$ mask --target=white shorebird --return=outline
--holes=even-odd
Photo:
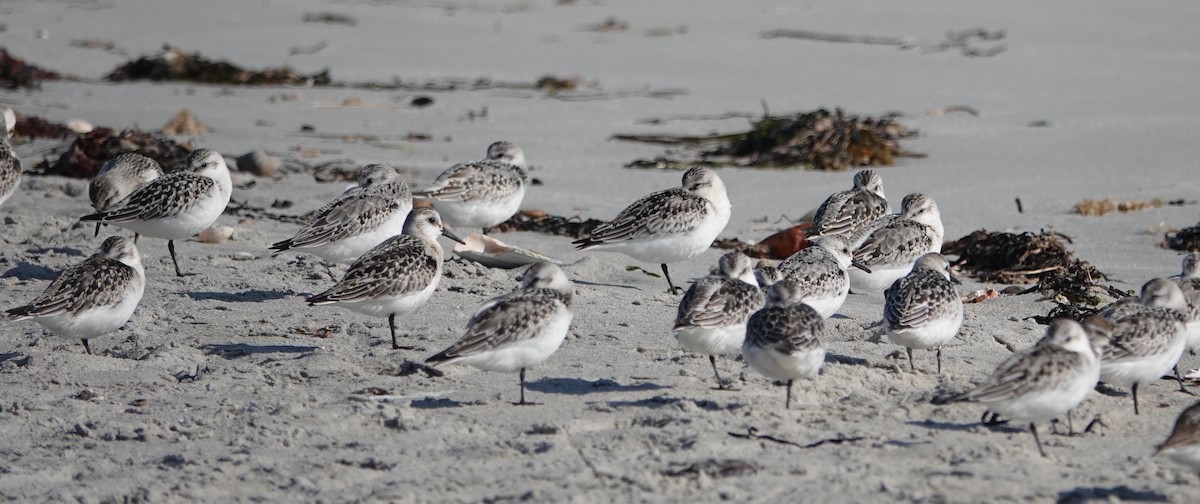
[[[96,221],[116,225],[146,236],[168,240],[168,247],[177,276],[185,276],[179,267],[173,240],[191,237],[215,223],[225,209],[230,199],[232,184],[229,171],[222,155],[212,150],[202,148],[194,151],[187,156],[184,169],[167,174],[139,188],[127,197],[104,211],[82,217],[80,221]]]
[[[17,321],[31,319],[59,336],[80,339],[88,354],[92,353],[89,340],[117,329],[128,321],[143,296],[145,284],[143,267],[138,250],[130,239],[113,235],[103,242],[98,252],[82,262],[62,272],[39,297],[27,305],[7,310],[9,317]]]
[[[573,317],[572,302],[574,287],[560,267],[550,263],[543,262],[532,265],[524,272],[521,287],[514,292],[497,297],[484,304],[470,319],[463,337],[451,347],[425,360],[434,366],[456,363],[465,364],[485,371],[510,372],[519,371],[520,387],[519,405],[531,404],[525,401],[525,371],[549,358],[563,342]]]
[[[139,188],[163,175],[163,171],[159,163],[150,158],[134,152],[129,152],[117,155],[102,164],[98,173],[89,183],[89,198],[94,209],[98,212],[103,212],[124,199]],[[98,236],[102,223],[97,221],[94,236]],[[135,233],[135,244],[138,237]]]
[[[667,264],[691,259],[705,252],[728,223],[731,213],[731,205],[722,181],[713,170],[705,167],[693,167],[683,175],[681,187],[655,192],[638,200],[623,210],[611,221],[597,226],[588,237],[574,242],[579,250],[604,250],[620,252],[640,261],[660,264],[672,293],[681,292],[671,281]]]
[[[941,347],[953,340],[962,325],[963,317],[963,305],[960,294],[953,284],[958,281],[950,274],[950,262],[939,253],[930,253],[918,258],[909,274],[895,282],[885,293],[885,302],[883,314],[883,328],[891,341],[906,347],[911,369],[916,370],[913,358],[913,349],[937,349],[937,373],[941,373]]]
[[[517,146],[508,142],[497,142],[489,146],[486,160],[459,164],[446,170],[428,187],[414,192],[414,196],[430,200],[451,227],[480,228],[485,234],[489,227],[505,222],[518,211],[526,191],[527,168],[523,151]]]
[[[785,409],[790,409],[792,386],[795,380],[816,377],[824,361],[826,352],[821,346],[820,340],[825,334],[824,320],[812,307],[797,301],[800,288],[799,282],[793,278],[785,278],[766,289],[766,306],[752,315],[748,321],[742,352],[751,368],[770,379],[786,382]]]
[[[1182,412],[1177,419],[1173,429],[1168,438],[1156,448],[1155,455],[1163,455],[1180,464],[1187,466],[1195,471],[1200,471],[1200,403],[1196,403]]]
[[[867,272],[871,270],[851,257],[852,252],[848,242],[843,236],[835,235],[809,237],[810,245],[784,260],[777,268],[786,277],[793,277],[797,279],[801,288],[797,299],[812,307],[826,319],[832,316],[840,309],[847,297],[850,287],[848,268],[852,266]]]
[[[1028,422],[1040,454],[1045,456],[1036,428],[1036,423],[1047,421],[1067,413],[1083,401],[1098,383],[1101,367],[1089,334],[1080,324],[1068,319],[1058,319],[1051,323],[1044,337],[1033,346],[1013,354],[1000,364],[988,379],[970,391],[935,401],[937,404],[962,401],[979,402],[987,406],[989,410],[1014,421]]]
[[[735,353],[741,349],[746,333],[746,325],[748,317],[763,306],[764,296],[757,283],[751,259],[738,250],[724,255],[719,260],[718,273],[698,280],[689,288],[679,303],[673,329],[674,334],[682,347],[688,351],[708,356],[719,390],[731,389],[721,379],[716,363],[716,355]]]
[[[20,159],[12,149],[10,141],[15,125],[15,116],[11,108],[4,106],[3,115],[5,133],[0,136],[0,206],[14,194],[21,181],[22,173],[22,167]]]
[[[412,208],[412,197],[407,186],[396,170],[386,165],[371,164],[363,167],[357,173],[358,186],[345,192],[317,211],[307,224],[291,238],[273,244],[270,249],[280,251],[290,250],[311,253],[333,263],[351,263],[383,241],[402,232],[408,215]]]
[[[836,193],[828,197],[817,210],[807,234],[811,236],[820,235],[839,235],[850,237],[879,218],[889,213],[888,203],[884,194],[882,179],[875,170],[865,169],[854,174],[852,189]]]
[[[855,292],[882,291],[909,272],[917,258],[929,252],[940,252],[944,235],[944,231],[939,210],[933,199],[923,194],[913,193],[904,197],[901,213],[897,216],[890,215],[882,217],[869,227],[865,238],[856,247],[853,258],[868,268],[870,273],[858,270],[849,270],[851,287]]]
[[[430,298],[440,282],[444,252],[437,240],[439,234],[461,243],[460,239],[445,229],[438,213],[431,208],[417,208],[409,212],[403,234],[392,237],[370,250],[352,264],[341,280],[327,290],[306,299],[309,306],[334,305],[371,316],[387,316],[390,328],[393,349],[402,349],[397,340],[395,317],[413,312]]]
[[[1102,356],[1102,379],[1106,384],[1131,387],[1135,414],[1139,414],[1137,393],[1139,385],[1150,383],[1169,373],[1177,364],[1186,346],[1186,340],[1184,324],[1187,307],[1182,292],[1175,283],[1163,278],[1155,278],[1143,285],[1140,297],[1141,307],[1123,302],[1117,309],[1102,312],[1114,325],[1110,343]]]

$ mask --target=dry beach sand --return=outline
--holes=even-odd
[[[1053,305],[1032,293],[968,305],[960,339],[945,351],[945,371],[934,376],[932,352],[916,353],[924,373],[908,373],[902,349],[874,336],[881,295],[853,295],[830,325],[829,360],[817,380],[797,385],[799,407],[783,411],[783,391],[731,359],[720,361],[739,391],[714,391],[706,358],[683,353],[669,332],[678,297],[664,293],[665,282],[625,267],[658,268],[616,254],[575,252],[566,238],[514,232],[498,238],[562,259],[577,288],[577,315],[569,338],[549,362],[529,371],[531,407],[514,407],[518,378],[451,365],[437,378],[405,365],[449,346],[480,302],[514,287],[516,274],[451,259],[439,292],[401,326],[424,351],[391,351],[385,321],[302,301],[333,282],[326,268],[312,256],[269,255],[267,245],[292,235],[297,225],[225,215],[220,223],[236,227],[235,240],[214,246],[191,240],[177,244],[188,278],[174,277],[163,240],[141,239],[149,279],[145,299],[126,328],[92,342],[96,357],[28,322],[0,324],[0,497],[18,502],[467,501],[913,501],[930,502],[1134,500],[1194,502],[1200,492],[1198,477],[1151,454],[1181,410],[1195,401],[1164,381],[1142,389],[1142,416],[1133,416],[1129,397],[1094,394],[1074,414],[1076,429],[1098,415],[1106,426],[1085,436],[1042,434],[1049,458],[1042,458],[1022,425],[991,430],[978,426],[981,405],[930,405],[938,392],[961,390],[985,377],[1011,350],[1032,344],[1045,330],[1025,317],[1045,314]],[[1152,229],[1195,225],[1197,206],[1174,206],[1100,217],[1072,215],[1071,205],[1085,198],[1197,198],[1196,83],[1200,75],[1200,4],[1193,2],[886,2],[552,1],[95,1],[0,3],[0,45],[29,62],[85,79],[81,82],[48,82],[35,92],[0,91],[17,113],[117,127],[159,128],[182,108],[191,109],[211,130],[188,140],[234,157],[257,149],[292,156],[297,146],[358,164],[381,161],[404,169],[415,185],[428,182],[452,162],[481,158],[488,143],[505,138],[523,147],[543,186],[531,187],[523,207],[605,219],[645,192],[677,185],[681,172],[624,169],[623,163],[662,154],[661,147],[610,141],[612,133],[705,133],[745,128],[746,119],[638,121],[694,114],[789,112],[839,106],[858,114],[898,113],[922,134],[904,145],[929,156],[880,169],[894,209],[903,195],[918,190],[937,199],[950,240],[976,230],[1055,230],[1074,238],[1073,249],[1124,289],[1136,289],[1146,278],[1177,273],[1180,259]],[[102,240],[75,220],[89,212],[85,180],[27,175],[18,194],[1,207],[0,284],[5,309],[31,299],[63,268],[92,253]],[[489,77],[495,81],[532,82],[544,75],[581,76],[595,99],[563,99],[528,89],[429,92],[100,82],[102,76],[129,58],[157,52],[164,43],[252,68],[285,64],[347,82]],[[735,211],[723,237],[761,238],[850,184],[850,173],[721,169]],[[941,51],[760,37],[774,28],[903,37],[918,43],[944,41],[946,32],[977,27],[1006,31],[1003,53],[970,58],[957,48]],[[234,191],[233,199],[262,207],[287,198],[295,215],[317,208],[345,186],[293,173]],[[677,282],[705,274],[720,250],[671,268]],[[380,135],[376,144],[299,135],[302,124],[322,133]],[[356,24],[304,23],[305,12],[347,14]],[[846,439],[807,447],[730,436],[751,430],[804,445]],[[44,143],[17,145],[28,167],[42,159]],[[112,40],[114,51],[74,47],[71,40]],[[629,25],[626,30],[589,31],[610,16]],[[969,105],[980,114],[925,112],[950,105]],[[435,99],[425,108],[404,107],[415,94]],[[406,141],[408,132],[429,134],[431,142]],[[291,52],[325,42],[314,55]],[[336,107],[351,97],[370,106]],[[1183,368],[1196,368],[1200,358],[1184,356]],[[336,325],[329,338],[309,334]],[[255,179],[235,173],[235,186]]]

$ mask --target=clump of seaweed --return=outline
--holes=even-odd
[[[76,137],[67,150],[53,164],[46,158],[34,168],[36,172],[49,175],[58,175],[77,178],[90,178],[95,176],[104,162],[119,154],[127,152],[135,152],[155,160],[167,171],[181,164],[191,150],[191,145],[181,145],[160,135],[135,129],[118,132],[108,128],[98,127],[89,132]]]
[[[1164,237],[1164,245],[1171,249],[1185,251],[1200,251],[1200,222],[1197,225],[1182,229],[1174,233],[1167,233]]]
[[[10,54],[6,49],[0,48],[0,84],[5,88],[14,90],[19,89],[39,89],[42,80],[59,80],[64,78],[61,74],[40,68]]]
[[[802,166],[817,170],[838,171],[856,167],[894,165],[896,157],[923,157],[923,154],[903,150],[899,141],[916,136],[916,131],[907,128],[896,121],[897,116],[865,117],[848,115],[840,108],[832,112],[825,109],[785,116],[765,116],[753,123],[751,130],[738,133],[703,136],[640,135],[622,134],[614,135],[614,139],[681,146],[699,151],[696,161],[737,166],[782,168]],[[659,167],[676,164],[662,158],[649,162],[638,159],[626,167]]]
[[[960,239],[943,244],[943,254],[959,256],[953,264],[958,271],[972,276],[983,282],[1013,284],[1036,284],[1025,292],[1039,292],[1058,303],[1081,307],[1094,307],[1103,302],[1098,293],[1114,296],[1125,296],[1123,291],[1097,283],[1108,278],[1087,262],[1078,259],[1065,245],[1071,241],[1065,236],[1054,232],[994,233],[978,230]]]
[[[605,222],[597,219],[583,219],[579,217],[566,217],[550,215],[540,210],[522,210],[507,221],[487,229],[487,233],[517,231],[529,231],[553,235],[564,236],[579,239],[589,236],[593,229]]]
[[[331,79],[328,70],[309,75],[302,74],[287,66],[257,70],[248,70],[226,61],[216,61],[205,58],[197,53],[191,53],[165,45],[161,53],[151,56],[144,56],[128,62],[115,69],[105,78],[110,81],[150,80],[155,81],[181,81],[212,84],[257,85],[330,85]]]

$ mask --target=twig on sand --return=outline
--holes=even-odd
[[[937,53],[956,48],[963,56],[974,57],[987,57],[994,56],[1006,50],[1006,45],[998,44],[987,47],[975,47],[975,42],[993,42],[1005,39],[1006,33],[1002,30],[988,31],[984,27],[948,32],[945,39],[940,41],[922,41],[909,37],[841,34],[789,29],[780,29],[763,32],[760,37],[767,39],[786,38],[824,42],[895,46],[903,50],[918,49],[923,53]]]
[[[823,439],[806,445],[772,435],[763,434],[759,434],[757,428],[751,426],[745,433],[730,431],[729,435],[739,439],[762,440],[793,446],[804,449],[809,449],[818,447],[827,444],[841,444],[849,442],[857,442],[866,438],[862,436],[848,437],[841,436],[834,438]]]

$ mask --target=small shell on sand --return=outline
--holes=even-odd
[[[85,134],[94,130],[94,126],[90,122],[77,118],[68,120],[66,123],[67,128],[76,133],[81,134]]]
[[[231,239],[234,231],[234,228],[230,226],[213,226],[201,230],[199,234],[199,238],[202,243],[223,243]]]

